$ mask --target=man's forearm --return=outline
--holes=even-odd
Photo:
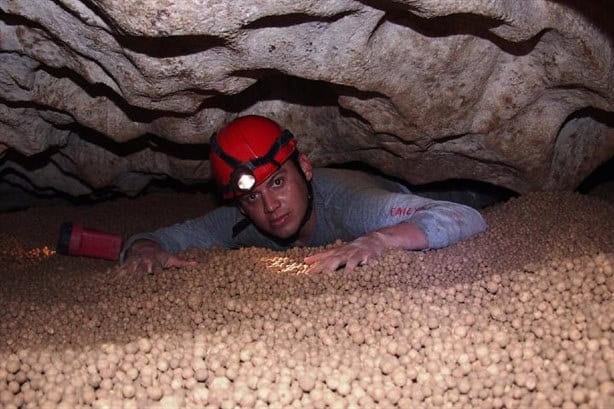
[[[470,207],[456,203],[446,202],[437,202],[436,204],[423,209],[419,209],[412,218],[411,222],[422,230],[427,238],[429,249],[436,249],[445,247],[485,230],[487,227],[486,223],[482,216],[477,210]]]
[[[378,236],[384,243],[385,247],[390,248],[400,248],[408,250],[419,250],[429,248],[429,242],[424,232],[417,226],[410,222],[403,222],[395,225],[382,228],[370,233]]]

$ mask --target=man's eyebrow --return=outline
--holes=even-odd
[[[273,185],[275,177],[287,173],[287,171],[285,168],[281,167],[276,171],[269,177],[269,181],[267,182],[267,186]]]

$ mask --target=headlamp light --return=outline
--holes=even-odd
[[[248,167],[242,166],[237,169],[233,172],[232,179],[232,184],[233,188],[239,191],[244,192],[251,190],[256,184],[256,179],[253,173]]]

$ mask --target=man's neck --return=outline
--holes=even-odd
[[[316,221],[316,214],[315,209],[312,209],[310,216],[307,222],[303,226],[299,232],[298,236],[294,244],[294,245],[299,247],[306,246],[310,243],[314,233]]]

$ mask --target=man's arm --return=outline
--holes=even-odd
[[[233,222],[240,213],[236,209],[228,207],[220,207],[201,217],[159,229],[153,232],[136,234],[128,239],[125,244],[120,256],[120,266],[116,269],[119,277],[138,272],[146,272],[151,273],[166,268],[193,265],[194,263],[185,260],[175,255],[190,247],[204,248],[216,245],[227,247],[232,246],[231,228],[228,224]]]
[[[335,181],[339,186],[325,213],[330,214],[338,231],[343,232],[346,245],[306,258],[305,262],[311,265],[311,272],[330,270],[346,265],[346,270],[350,270],[359,264],[363,264],[380,255],[387,248],[402,248],[410,250],[443,248],[487,229],[486,223],[478,211],[468,206],[451,202],[434,200],[415,195],[400,186],[396,192],[387,189],[395,189],[394,185],[380,186],[368,179],[360,179],[352,174],[351,184],[340,178]]]

